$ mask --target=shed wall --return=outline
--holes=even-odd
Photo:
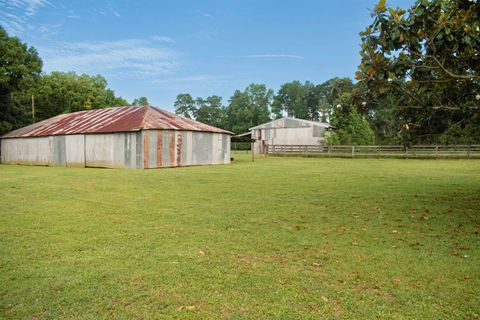
[[[230,136],[227,134],[219,133],[188,131],[162,130],[144,130],[142,134],[145,148],[143,152],[144,162],[144,168],[150,168],[171,167],[197,165],[220,164],[226,164],[230,163]]]
[[[1,163],[78,167],[133,168],[155,168],[196,165],[223,164],[230,163],[230,138],[229,134],[207,132],[164,130],[144,130],[136,132],[115,133],[107,134],[65,135],[29,138],[10,138],[1,140]]]
[[[1,139],[1,146],[2,150],[1,155],[1,162],[6,164],[45,165],[49,165],[51,161],[50,158],[50,137],[37,137],[35,138],[28,138],[6,139]]]

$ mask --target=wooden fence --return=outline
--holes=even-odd
[[[342,146],[286,145],[265,145],[265,155],[294,155],[307,157],[312,156],[337,157],[360,158],[385,158],[389,157],[396,158],[403,158],[407,159],[411,158],[438,159],[452,158],[465,159],[480,159],[480,145],[415,145],[411,147],[407,147],[399,145],[352,146]]]

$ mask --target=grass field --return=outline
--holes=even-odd
[[[167,318],[298,319],[480,319],[480,161],[456,160],[414,160],[262,158],[251,164],[248,154],[240,154],[233,165],[151,170],[74,169],[0,165],[0,318],[13,319],[162,319]]]

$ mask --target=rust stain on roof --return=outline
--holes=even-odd
[[[98,133],[106,133],[138,131],[144,129],[151,129],[189,131],[199,131],[223,133],[231,134],[231,132],[218,128],[190,119],[184,118],[180,116],[152,106],[128,106],[124,107],[119,107],[89,110],[66,114],[62,114],[46,120],[15,130],[2,136],[2,138],[31,137],[36,137],[54,135],[64,135]]]

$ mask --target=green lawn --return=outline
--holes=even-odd
[[[261,158],[252,164],[248,154],[240,154],[233,165],[146,170],[74,169],[0,165],[0,318],[13,319],[148,319],[153,318],[310,319],[480,319],[480,160],[414,160]]]

